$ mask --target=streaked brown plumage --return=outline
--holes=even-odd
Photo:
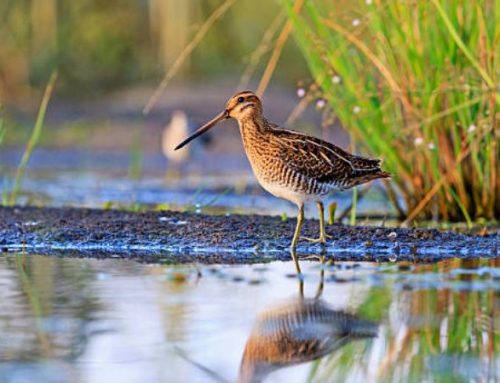
[[[320,237],[315,242],[325,243],[327,236],[325,232],[323,208],[321,198],[335,190],[343,190],[379,178],[390,177],[389,173],[382,171],[380,167],[380,161],[351,154],[333,144],[303,133],[283,129],[265,119],[263,115],[261,101],[253,92],[246,91],[235,94],[227,103],[225,110],[176,147],[177,150],[205,132],[223,119],[235,118],[238,122],[245,150],[253,171],[262,187],[277,197],[286,199],[296,204],[299,209],[297,224],[291,247],[293,251],[296,247],[303,219],[304,202],[317,201],[320,214]]]

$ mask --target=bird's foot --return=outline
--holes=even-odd
[[[304,237],[300,237],[301,240],[304,240],[313,243],[319,243],[323,244],[326,243],[326,239],[324,238],[316,238]]]
[[[329,239],[333,239],[333,236],[326,234],[322,235],[318,238],[300,237],[300,239],[305,240],[309,242],[314,243],[326,244],[328,238]]]

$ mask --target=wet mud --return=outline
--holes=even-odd
[[[132,258],[147,262],[181,263],[186,262],[219,263],[249,263],[291,259],[288,248],[295,225],[295,218],[282,221],[280,217],[253,215],[208,215],[167,211],[139,213],[115,210],[66,208],[0,207],[0,251],[21,251],[69,256],[106,258],[115,257]],[[336,225],[327,226],[327,233],[334,237],[326,246],[301,241],[296,252],[302,257],[321,254],[341,260],[366,261],[390,261],[409,260],[419,262],[432,262],[451,257],[466,258],[492,258],[500,256],[500,235],[498,231],[482,236],[461,234],[430,229],[423,229]],[[318,220],[306,220],[302,230],[303,236],[316,237],[318,230]]]

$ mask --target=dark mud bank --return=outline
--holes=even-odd
[[[77,256],[137,258],[146,261],[170,262],[243,263],[281,259],[289,260],[288,246],[295,226],[295,218],[284,222],[278,217],[250,215],[211,216],[199,214],[172,212],[149,212],[139,213],[111,210],[65,208],[0,207],[0,250],[5,251],[24,251],[33,253],[58,254]],[[486,257],[500,257],[500,237],[498,233],[481,237],[439,231],[434,229],[399,229],[378,227],[334,225],[327,227],[327,232],[335,238],[325,246],[301,242],[297,250],[299,256],[326,254],[337,259],[362,261],[409,260],[428,262],[451,257],[469,258]],[[318,224],[316,220],[306,220],[302,234],[309,237],[317,236]]]

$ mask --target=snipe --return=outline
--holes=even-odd
[[[261,100],[253,92],[245,91],[236,94],[229,99],[224,110],[182,142],[175,149],[179,149],[214,126],[223,119],[235,118],[238,122],[245,150],[253,171],[262,187],[275,196],[295,203],[299,209],[296,227],[291,245],[292,251],[296,248],[304,218],[304,203],[315,200],[319,209],[320,227],[320,235],[318,239],[305,239],[316,242],[325,243],[328,236],[325,231],[323,197],[335,190],[343,190],[380,178],[389,178],[390,174],[381,170],[379,160],[365,158],[351,154],[330,143],[306,134],[284,129],[264,119]]]

